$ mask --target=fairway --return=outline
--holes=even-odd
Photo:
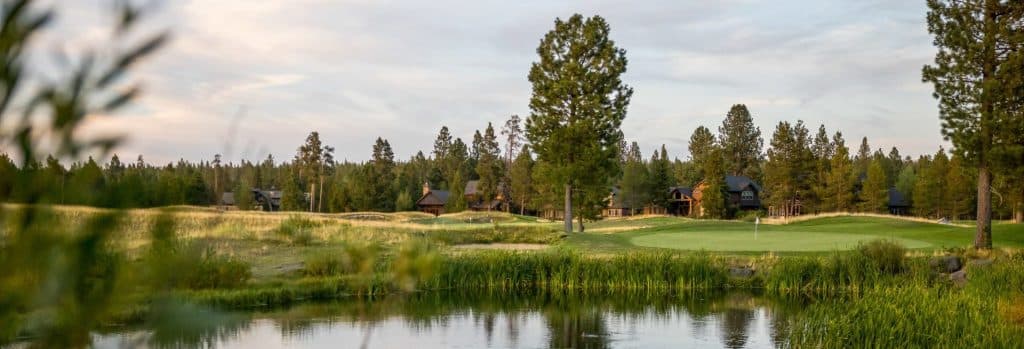
[[[858,244],[877,239],[892,239],[908,248],[916,249],[934,247],[930,243],[917,240],[875,235],[804,231],[799,232],[787,231],[777,231],[759,232],[756,241],[752,229],[748,231],[730,230],[720,230],[708,232],[659,233],[635,237],[630,240],[635,245],[645,247],[657,247],[690,250],[731,251],[791,251],[795,252],[841,250],[847,250],[855,248]]]
[[[834,217],[816,218],[788,224],[760,224],[756,240],[753,223],[736,221],[707,221],[663,218],[658,220],[647,219],[612,221],[597,226],[594,231],[600,231],[605,225],[620,228],[605,234],[578,234],[570,237],[570,243],[584,248],[607,251],[635,248],[661,248],[683,250],[701,250],[742,253],[781,252],[823,252],[855,249],[860,243],[880,239],[893,240],[909,249],[930,250],[970,246],[974,236],[974,229],[970,227],[938,224],[891,217],[870,217],[840,216]],[[996,247],[1018,248],[1024,245],[1024,224],[997,224],[992,228]],[[636,230],[624,231],[620,229],[630,225],[637,226]]]

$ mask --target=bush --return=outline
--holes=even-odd
[[[236,258],[215,254],[211,250],[207,250],[199,260],[194,269],[187,273],[183,284],[186,288],[193,289],[218,288],[232,288],[244,285],[251,277],[251,269],[250,264]]]
[[[218,254],[210,248],[203,248],[195,244],[175,244],[154,249],[147,257],[150,267],[150,274],[154,281],[154,285],[175,289],[191,289],[228,288],[242,286],[251,278],[251,266],[246,262],[233,257]]]
[[[888,240],[874,240],[858,246],[857,251],[865,257],[883,273],[892,274],[901,273],[904,269],[904,261],[906,253],[906,248],[896,242]]]
[[[279,227],[274,232],[287,242],[293,245],[309,245],[313,240],[313,229],[321,226],[322,224],[300,216],[291,216],[283,221]]]
[[[371,275],[374,271],[379,251],[379,246],[370,244],[346,244],[341,250],[328,253],[322,253],[308,258],[305,262],[303,270],[303,274],[309,276],[333,276],[349,274]]]

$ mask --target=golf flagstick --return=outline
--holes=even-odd
[[[757,239],[758,231],[759,221],[760,223],[759,216],[755,216],[755,226],[754,237],[756,241]]]

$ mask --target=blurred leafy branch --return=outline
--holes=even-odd
[[[121,212],[113,211],[97,215],[81,226],[69,227],[59,223],[45,205],[37,205],[54,193],[53,189],[36,184],[32,176],[19,174],[14,183],[28,190],[24,201],[29,204],[17,210],[0,210],[0,308],[0,343],[16,340],[27,341],[38,347],[83,347],[90,344],[90,331],[101,325],[103,318],[124,301],[117,294],[127,288],[138,288],[141,284],[129,282],[130,274],[125,272],[124,256],[112,247],[111,235],[121,216]],[[167,31],[152,34],[139,33],[138,25],[143,14],[139,7],[125,1],[117,2],[113,10],[116,19],[111,40],[103,55],[89,49],[72,60],[67,73],[55,81],[34,78],[29,67],[33,41],[56,19],[57,13],[33,0],[0,0],[0,115],[0,143],[26,166],[46,149],[62,160],[74,161],[86,154],[105,156],[121,140],[116,137],[83,138],[78,132],[89,115],[113,113],[140,95],[141,84],[124,81],[130,69],[160,48],[170,38]],[[10,193],[0,192],[0,202],[8,202]]]

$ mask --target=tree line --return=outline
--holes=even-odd
[[[48,203],[105,207],[153,207],[173,205],[216,205],[224,192],[245,193],[254,188],[282,191],[281,209],[292,211],[336,212],[413,210],[425,184],[452,192],[446,209],[452,213],[469,208],[462,192],[468,180],[478,180],[480,200],[506,197],[508,209],[517,213],[534,213],[547,207],[557,207],[564,193],[525,140],[520,117],[512,114],[498,131],[490,123],[481,131],[475,131],[469,144],[441,126],[430,152],[419,151],[405,160],[397,159],[388,140],[379,137],[369,148],[371,159],[364,162],[336,161],[333,156],[334,148],[324,145],[318,132],[311,132],[289,161],[276,161],[272,155],[261,161],[223,162],[218,154],[208,161],[191,162],[182,160],[164,165],[148,164],[141,155],[127,163],[116,154],[104,164],[91,159],[66,166],[52,156],[20,168],[6,155],[0,155],[0,192],[13,201],[38,188],[20,187],[8,179],[27,174],[37,179],[32,183],[53,192]],[[936,218],[966,219],[974,217],[975,196],[972,190],[977,173],[960,154],[942,149],[914,158],[902,155],[897,148],[872,148],[865,136],[853,152],[840,131],[831,133],[821,124],[813,134],[802,121],[778,123],[765,149],[761,134],[745,104],[736,104],[728,112],[715,134],[706,126],[696,128],[689,139],[689,157],[683,159],[669,154],[664,144],[645,157],[637,142],[622,141],[615,147],[619,173],[610,177],[611,186],[594,189],[592,196],[579,195],[581,202],[589,201],[595,204],[579,208],[581,217],[597,218],[614,185],[620,205],[638,211],[647,206],[667,206],[670,186],[695,187],[703,182],[723,188],[725,175],[747,176],[763,185],[762,205],[782,208],[783,214],[794,214],[797,202],[803,214],[838,211],[888,213],[889,189],[898,190],[912,207],[908,214]],[[1008,173],[993,184],[995,217],[1009,218],[1024,207],[1024,195],[1019,184]],[[704,199],[706,218],[729,218],[739,213],[735,207],[728,207],[720,191]],[[257,209],[251,195],[233,195],[239,209]]]

